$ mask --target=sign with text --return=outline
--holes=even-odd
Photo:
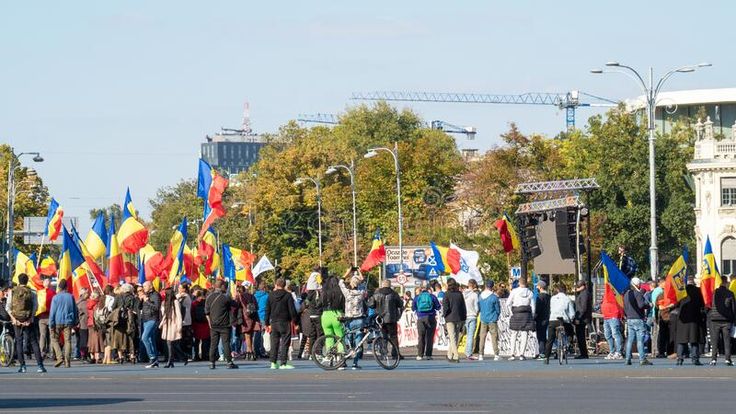
[[[429,280],[441,276],[431,267],[436,265],[434,256],[430,246],[404,246],[402,250],[403,254],[403,269],[400,269],[401,261],[401,257],[398,246],[386,246],[386,259],[385,266],[387,278],[394,278],[402,272],[406,277],[406,282],[401,285],[407,286],[415,286],[419,280]]]

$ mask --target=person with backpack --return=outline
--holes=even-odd
[[[64,364],[66,368],[71,368],[71,334],[72,328],[76,326],[78,322],[78,312],[76,304],[72,295],[67,292],[67,281],[63,279],[58,282],[57,288],[58,292],[54,296],[51,303],[49,315],[49,327],[51,334],[51,342],[57,361],[54,366],[57,368]],[[60,347],[59,340],[59,335],[63,335],[64,341],[64,347],[63,354]]]
[[[18,373],[26,373],[26,368],[24,356],[25,345],[29,344],[32,350],[38,366],[37,373],[43,373],[47,372],[44,366],[34,323],[34,318],[37,308],[37,300],[35,294],[27,285],[29,279],[28,275],[23,273],[18,276],[18,286],[14,287],[11,291],[10,297],[7,302],[6,308],[11,318],[12,325],[14,326],[16,355],[19,366]]]
[[[134,310],[135,304],[135,299],[132,292],[134,287],[129,284],[125,284],[120,287],[120,293],[115,296],[110,317],[111,321],[111,333],[110,344],[112,349],[117,351],[118,363],[124,363],[127,355],[129,362],[135,362],[134,347],[133,340],[137,325],[135,319],[135,314]]]
[[[245,345],[244,353],[245,359],[255,361],[256,359],[253,343],[254,332],[258,329],[259,322],[258,311],[258,304],[254,296],[250,292],[252,284],[245,280],[238,291],[237,301],[239,302],[243,322],[241,326],[241,331]]]
[[[398,330],[398,323],[403,312],[404,305],[402,299],[391,287],[391,282],[388,280],[383,280],[381,284],[381,288],[377,289],[374,293],[368,300],[367,304],[369,308],[374,309],[382,321],[381,327],[383,336],[393,343],[395,351],[399,351]]]
[[[427,282],[422,282],[419,293],[412,302],[412,310],[416,313],[417,321],[418,338],[417,353],[416,360],[432,360],[433,344],[437,323],[436,314],[441,308],[438,298],[428,290]]]

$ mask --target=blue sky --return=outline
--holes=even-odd
[[[715,67],[673,78],[666,89],[732,87],[736,55],[729,45],[736,5],[726,1],[700,6],[690,1],[647,2],[633,1],[600,2],[382,1],[360,2],[151,1],[5,1],[0,9],[0,142],[8,142],[19,151],[41,151],[47,161],[35,166],[68,215],[87,219],[89,208],[122,202],[126,186],[130,185],[134,201],[146,217],[151,213],[148,201],[159,188],[195,176],[199,146],[208,132],[240,125],[244,100],[250,102],[253,129],[270,133],[300,113],[338,113],[356,102],[348,99],[352,91],[381,90],[451,91],[488,93],[561,92],[576,89],[617,100],[639,94],[631,81],[618,75],[589,75],[589,69],[615,59],[645,70],[651,64],[657,74],[678,65],[708,61]],[[517,122],[523,131],[553,134],[564,127],[564,113],[552,107],[448,104],[416,104],[411,106],[425,117],[478,128],[478,136],[472,144],[458,137],[460,146],[486,149],[494,145],[511,120]],[[579,126],[594,111],[579,109]]]

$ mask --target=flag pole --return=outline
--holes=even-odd
[[[36,267],[37,269],[40,265],[40,263],[42,255],[42,249],[43,249],[46,237],[46,233],[44,233],[42,237],[42,240],[40,245],[37,260]]]

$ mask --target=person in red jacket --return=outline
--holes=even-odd
[[[607,286],[603,298],[601,305],[601,311],[604,321],[604,334],[609,346],[609,353],[604,359],[623,359],[621,352],[623,343],[622,332],[622,324],[623,310],[616,300],[615,294],[611,288]]]

